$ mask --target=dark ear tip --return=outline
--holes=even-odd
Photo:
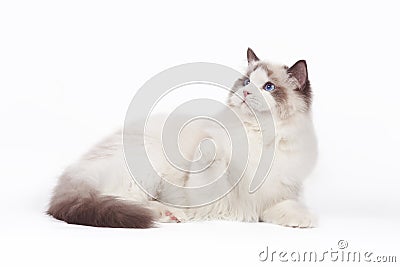
[[[247,52],[247,59],[249,63],[254,61],[258,61],[259,59],[254,52],[250,47],[248,47]]]
[[[291,69],[296,66],[299,67],[300,67],[302,64],[305,68],[307,72],[307,64],[306,60],[302,59],[303,60],[299,60],[289,69]]]
[[[302,88],[308,79],[308,74],[307,65],[305,60],[299,60],[291,67],[286,71],[293,77],[296,78],[299,83]]]

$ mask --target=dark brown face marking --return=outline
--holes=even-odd
[[[269,68],[267,64],[263,62],[257,62],[256,64],[250,65],[246,73],[246,76],[249,77],[251,73],[255,71],[259,68],[261,68],[266,72],[268,76],[272,76],[273,75],[273,71]]]
[[[274,99],[278,104],[279,105],[286,105],[288,100],[288,98],[287,94],[286,89],[277,85],[274,86],[276,86],[274,91],[271,92],[271,94],[274,98]]]
[[[273,71],[269,68],[267,64],[262,62],[260,62],[257,64],[257,68],[261,68],[266,72],[269,77],[271,77],[273,75]]]
[[[240,88],[243,87],[244,80],[248,78],[244,76],[245,77],[242,77],[236,80],[229,94],[230,96]]]

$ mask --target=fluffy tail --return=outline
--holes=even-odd
[[[110,196],[102,196],[96,190],[82,191],[77,189],[69,188],[66,192],[59,187],[51,200],[47,213],[57,219],[62,220],[70,224],[75,224],[99,227],[126,228],[148,228],[152,227],[154,222],[153,213],[148,209],[137,204]]]

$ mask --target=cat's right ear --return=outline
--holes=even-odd
[[[259,59],[251,48],[248,48],[247,51],[247,58],[248,64],[251,64],[257,61],[259,61]]]

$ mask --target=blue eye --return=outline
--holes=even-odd
[[[269,91],[273,91],[275,89],[275,85],[272,83],[271,82],[267,82],[264,86],[264,90]]]
[[[243,86],[247,86],[250,82],[250,81],[247,77],[243,82]]]

